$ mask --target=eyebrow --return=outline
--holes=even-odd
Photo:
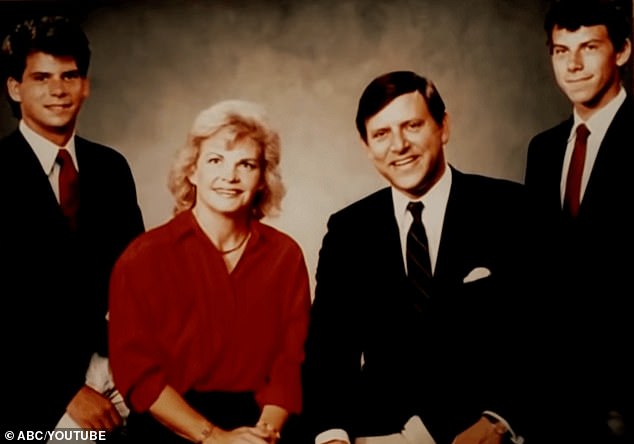
[[[54,75],[52,72],[48,71],[34,71],[28,74],[31,76],[50,76]],[[76,75],[80,75],[80,73],[79,69],[71,69],[73,70],[68,70],[61,72],[60,76],[71,75],[69,74]]]
[[[255,157],[247,157],[239,159],[238,158],[238,162],[243,161],[248,161],[259,162],[259,158]],[[213,151],[209,151],[207,154],[207,156],[211,155],[215,155],[224,159],[225,156],[217,152]]]
[[[581,42],[577,45],[575,46],[586,46],[590,44],[598,44],[603,43],[607,40],[600,38],[592,38]],[[555,41],[552,42],[552,47],[569,48],[571,47],[563,43],[559,43]]]

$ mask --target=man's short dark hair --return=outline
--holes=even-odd
[[[375,78],[364,90],[359,100],[356,118],[356,127],[362,139],[367,143],[367,131],[366,126],[367,120],[379,112],[393,100],[402,95],[417,91],[421,93],[433,118],[438,125],[442,125],[445,114],[445,105],[435,85],[429,80],[411,71],[394,71]]]
[[[21,82],[26,66],[27,57],[34,52],[41,52],[55,56],[64,57],[72,57],[75,61],[81,77],[87,77],[91,54],[88,38],[78,23],[66,17],[46,15],[28,19],[16,25],[11,32],[7,35],[2,43],[1,56],[2,80],[5,86],[9,77]],[[20,117],[18,105],[9,98],[9,102],[16,117]]]
[[[610,39],[616,51],[622,50],[626,40],[631,36],[632,28],[631,18],[623,3],[616,0],[554,0],[545,18],[544,27],[546,32],[548,45],[552,52],[552,32],[555,27],[563,28],[569,31],[575,31],[583,26],[605,25]]]

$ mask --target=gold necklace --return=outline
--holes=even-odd
[[[226,250],[222,250],[218,249],[219,253],[222,255],[226,255],[230,253],[234,252],[241,248],[246,242],[250,236],[250,231],[247,232],[247,233],[241,241],[235,246],[231,248]]]

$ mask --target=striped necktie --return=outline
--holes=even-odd
[[[430,299],[430,293],[432,277],[432,271],[429,252],[428,241],[425,229],[422,222],[422,213],[424,206],[422,202],[411,202],[407,205],[407,209],[413,215],[413,221],[407,234],[406,251],[407,274],[410,281],[417,292],[426,300]]]

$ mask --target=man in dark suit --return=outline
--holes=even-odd
[[[573,115],[558,125],[534,137],[529,144],[525,182],[543,226],[543,258],[553,260],[542,265],[548,285],[547,308],[535,317],[543,340],[537,349],[542,353],[536,359],[543,388],[539,404],[551,406],[540,413],[544,421],[535,424],[544,427],[537,442],[572,442],[579,443],[634,442],[634,402],[632,352],[634,345],[634,319],[630,307],[634,223],[627,205],[634,193],[631,169],[634,158],[634,101],[621,84],[621,71],[629,59],[631,51],[629,16],[615,2],[600,0],[566,0],[554,3],[546,17],[545,24],[554,75],[559,86],[572,103]]]
[[[397,71],[375,78],[366,88],[359,101],[356,123],[366,153],[390,186],[353,203],[330,217],[319,257],[315,295],[305,362],[305,412],[315,443],[451,444],[521,442],[521,422],[512,403],[519,369],[514,326],[522,281],[520,261],[524,200],[523,186],[509,181],[462,173],[447,164],[444,150],[449,138],[449,119],[442,99],[433,83],[413,72]]]
[[[84,383],[90,360],[107,354],[106,325],[108,282],[112,266],[122,250],[144,227],[131,171],[124,157],[112,149],[84,139],[75,134],[77,117],[89,91],[88,69],[90,57],[89,42],[79,26],[61,17],[44,17],[20,23],[5,39],[2,48],[2,69],[9,100],[19,120],[18,129],[0,141],[2,168],[0,179],[4,208],[0,231],[2,299],[2,332],[3,380],[1,425],[3,430],[45,430],[53,428],[66,411],[80,427],[111,431],[121,424],[121,416],[107,395]]]

